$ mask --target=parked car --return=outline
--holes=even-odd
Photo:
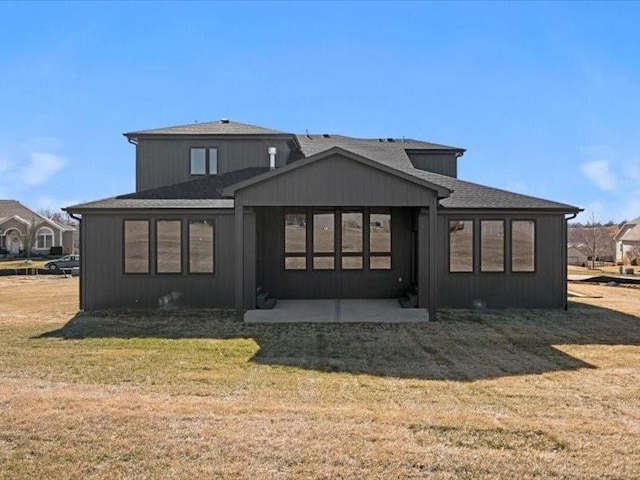
[[[68,255],[58,259],[49,261],[44,264],[44,268],[53,271],[57,271],[63,269],[70,269],[80,266],[80,255]]]

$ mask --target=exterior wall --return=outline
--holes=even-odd
[[[457,156],[455,153],[429,152],[408,151],[407,154],[415,168],[440,174],[446,175],[452,177],[457,177]]]
[[[182,211],[179,215],[160,212],[150,212],[98,214],[84,214],[82,219],[81,252],[81,304],[83,309],[90,310],[117,308],[158,308],[160,297],[175,292],[181,293],[178,306],[207,307],[232,307],[234,303],[234,229],[233,210],[226,212],[206,211]],[[215,219],[215,241],[214,274],[190,274],[123,274],[123,223],[125,219],[185,219]],[[182,241],[183,249],[183,264],[186,257],[186,233],[183,227]],[[154,263],[152,259],[150,263],[154,269]]]
[[[284,271],[284,207],[271,207],[269,208],[255,208],[258,236],[256,284],[280,299],[302,299],[306,298],[323,299],[346,298],[397,298],[412,282],[412,224],[415,209],[399,208],[392,208],[392,236],[391,240],[392,266],[391,270],[373,271],[366,269],[355,271],[342,271],[338,269],[331,271]]]
[[[475,300],[485,301],[488,308],[563,308],[566,304],[566,242],[565,233],[566,223],[562,214],[502,214],[455,213],[450,211],[440,211],[438,217],[437,248],[440,253],[436,258],[438,302],[438,308],[472,308]],[[534,220],[536,224],[536,271],[532,273],[510,273],[510,228],[506,226],[505,237],[505,273],[480,273],[479,219],[496,220]],[[448,273],[448,219],[474,219],[474,273]]]
[[[269,167],[268,147],[277,147],[276,166],[285,166],[294,147],[293,139],[261,137],[244,138],[214,137],[216,136],[186,138],[182,136],[165,138],[140,138],[136,150],[136,191],[146,190],[187,181],[200,176],[192,177],[190,173],[190,149],[199,147],[218,148],[218,173],[221,174],[250,167]]]
[[[236,200],[240,200],[245,205],[268,206],[412,206],[429,205],[435,194],[431,190],[380,170],[339,155],[334,155],[309,164],[303,167],[250,186],[236,192]]]
[[[628,254],[636,247],[640,246],[640,241],[634,241],[616,241],[616,261],[628,262],[629,258]]]

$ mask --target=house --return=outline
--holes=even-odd
[[[395,298],[414,288],[418,307],[428,309],[432,319],[438,307],[467,308],[481,301],[489,307],[560,308],[566,306],[567,215],[575,216],[580,208],[471,183],[457,178],[457,163],[465,149],[403,138],[363,139],[331,134],[293,134],[221,119],[213,122],[131,132],[123,135],[136,147],[136,192],[65,208],[70,214],[81,215],[81,308],[88,310],[130,307],[153,308],[175,299],[179,305],[198,307],[235,307],[239,314],[256,307],[257,288],[280,299],[362,299]]]
[[[640,217],[625,223],[621,227],[617,232],[614,237],[616,244],[616,261],[628,261],[640,258]]]
[[[567,247],[567,264],[575,266],[587,266],[590,259],[588,255],[584,253],[584,248],[582,244],[569,243]]]
[[[73,253],[75,228],[71,226],[60,224],[43,216],[14,200],[0,200],[0,252],[12,255],[17,255],[25,251],[29,244],[32,243],[31,252],[37,254],[49,254],[51,247],[62,247],[63,253]]]

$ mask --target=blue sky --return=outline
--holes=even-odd
[[[134,149],[121,134],[128,131],[227,118],[291,132],[339,133],[366,137],[409,137],[467,148],[459,164],[459,178],[580,206],[601,220],[620,220],[640,217],[640,28],[640,3],[383,3],[79,3],[4,3],[0,3],[0,198],[14,198],[34,208],[53,208],[134,191]]]

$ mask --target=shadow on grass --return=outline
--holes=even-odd
[[[640,318],[601,308],[572,304],[569,311],[529,310],[488,311],[480,312],[446,310],[439,312],[439,321],[421,324],[246,324],[234,320],[232,312],[212,310],[97,312],[77,314],[61,329],[45,333],[39,337],[71,339],[100,338],[229,339],[252,338],[261,349],[249,360],[260,364],[287,366],[331,372],[342,372],[406,378],[457,380],[467,381],[514,375],[534,374],[595,367],[553,346],[577,344],[640,345]]]

